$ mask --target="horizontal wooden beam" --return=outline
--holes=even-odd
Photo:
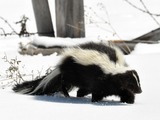
[[[148,41],[156,41],[160,40],[160,28],[158,28],[156,29],[141,36],[134,39],[133,40],[133,41],[137,40],[141,40],[145,41],[143,40]]]

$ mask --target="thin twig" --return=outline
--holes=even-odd
[[[106,7],[102,4],[101,4],[104,11],[107,16],[108,20],[108,22],[104,20],[106,24],[107,23],[109,25],[113,32],[113,34],[115,34],[121,41],[121,38],[118,34],[115,29],[112,25],[111,22],[108,11],[107,11]]]
[[[79,27],[74,26],[70,24],[67,24],[67,26],[68,26],[75,29],[79,30],[83,32],[86,32],[84,30],[79,28]]]
[[[129,1],[127,0],[123,0],[133,7],[140,11],[148,14],[152,14],[153,16],[160,17],[160,14],[151,13],[151,12],[144,10],[138,7]]]
[[[5,30],[2,28],[0,28],[5,36],[6,36]]]
[[[95,12],[90,6],[89,9],[92,13],[94,15],[98,18],[104,23],[108,25],[111,30],[108,30],[105,28],[100,27],[102,29],[106,30],[106,31],[111,33],[115,36],[117,36],[119,40],[123,41],[119,35],[116,31],[114,27],[112,26],[110,18],[107,10],[103,3],[99,3],[96,5],[100,6],[104,13],[105,13],[106,17],[104,17],[98,15],[97,12]],[[87,14],[84,15],[89,18],[89,20],[93,23],[98,27],[99,27],[98,23],[98,22],[95,21],[91,18],[93,17],[91,17]],[[125,47],[126,45],[126,49],[125,48],[121,48],[121,49],[125,49],[124,51],[126,51],[126,53],[130,53],[132,51],[130,49],[124,41],[123,43]],[[105,18],[106,18],[108,19],[106,20]]]
[[[108,24],[111,29],[112,30],[109,30],[103,27],[99,27],[102,29],[107,31],[108,32],[113,33],[113,35],[115,35],[119,38],[117,39],[122,39],[120,37],[112,25],[110,20],[109,15],[107,11],[105,6],[101,3],[98,4],[101,5],[102,9],[103,7],[104,12],[107,16],[108,22],[105,18],[104,20],[105,17],[102,17],[97,14],[97,12],[95,12],[90,6],[89,9],[93,14],[94,15],[102,21],[103,21],[103,23],[107,24],[107,26]],[[91,18],[89,18],[92,23],[94,23],[98,28],[99,26],[96,21],[95,21]],[[88,17],[87,14],[86,17]]]
[[[110,27],[116,36],[122,41],[123,41],[124,47],[125,45],[126,49],[124,48],[120,48],[123,49],[126,53],[130,53],[131,51],[127,44],[124,42],[124,40],[122,40],[118,33],[116,31],[114,27],[112,26],[110,18],[107,10],[105,6],[103,4],[102,7],[104,11],[107,16],[108,20],[108,22],[106,22]]]
[[[0,20],[1,18],[11,29],[14,33],[18,34],[14,29],[8,22],[7,20],[0,16]]]
[[[153,15],[148,9],[144,3],[143,0],[140,0],[141,3],[146,11],[150,16],[156,23],[160,28],[160,24],[153,16]]]

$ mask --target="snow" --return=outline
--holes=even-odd
[[[82,43],[85,43],[89,41],[99,42],[100,40],[96,38],[86,38],[88,39],[84,38],[73,38],[75,39],[65,38],[65,41],[64,38],[56,37],[57,38],[49,37],[43,37],[35,36],[31,38],[31,43],[34,45],[39,46],[43,46],[47,48],[47,47],[60,46],[64,46],[68,45],[66,46],[71,46]]]
[[[136,45],[135,50],[131,53],[136,54],[143,54],[156,53],[160,53],[160,49],[158,48],[160,48],[160,44],[153,44],[155,45],[151,44],[144,44],[138,43],[140,44]],[[153,46],[154,46],[154,47],[153,48]]]
[[[65,38],[66,39],[59,38],[37,37],[37,36],[29,38],[19,38],[16,36],[1,37],[0,40],[0,88],[0,119],[5,120],[68,120],[86,120],[90,119],[95,120],[133,120],[160,120],[160,96],[159,91],[160,77],[159,73],[160,69],[160,44],[137,44],[134,51],[129,55],[125,56],[127,63],[139,73],[143,93],[136,95],[135,104],[132,105],[119,102],[119,98],[115,97],[109,97],[98,103],[91,103],[90,96],[83,98],[76,98],[75,95],[76,90],[71,92],[72,98],[66,98],[60,95],[54,96],[39,96],[23,95],[15,93],[11,90],[12,86],[8,83],[12,81],[12,79],[7,78],[6,70],[9,68],[10,64],[3,59],[6,55],[8,60],[15,59],[20,60],[19,69],[25,80],[30,80],[35,78],[36,76],[45,74],[47,69],[56,65],[60,58],[56,53],[48,56],[43,56],[40,54],[34,56],[22,55],[18,54],[19,48],[19,43],[22,42],[26,44],[30,42],[40,45],[50,46],[54,44],[63,45],[71,45],[92,40],[111,39],[116,39],[118,38],[111,33],[107,32],[107,30],[102,27],[112,30],[103,21],[95,16],[92,12],[87,9],[92,18],[98,22],[100,22],[98,25],[94,24],[90,24],[86,20],[86,38],[75,39]],[[110,21],[122,39],[129,39],[137,37],[158,27],[150,17],[150,16],[130,7],[124,0],[115,1],[115,0],[102,0],[98,3],[103,3],[108,11]],[[28,23],[28,29],[35,32],[35,25],[33,12],[31,6],[31,1],[25,0],[16,0],[12,1],[6,0],[0,0],[0,14],[10,22],[19,31],[18,27],[13,23],[19,20],[19,16],[21,16],[25,13],[30,19]],[[107,21],[108,18],[102,9],[97,6],[97,0],[90,1],[88,0],[84,0],[86,7],[92,7],[100,16],[102,15]],[[159,9],[159,0],[151,0],[153,1],[145,0],[146,4],[153,13],[158,13]],[[141,8],[140,3],[133,0],[130,0]],[[0,25],[4,25],[5,29],[7,29],[2,21],[0,21]],[[48,0],[51,4],[54,1]]]

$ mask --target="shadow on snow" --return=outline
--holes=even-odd
[[[91,102],[91,98],[90,96],[86,97],[79,98],[77,97],[66,97],[58,95],[58,96],[56,95],[54,96],[35,96],[34,99],[36,100],[50,102],[62,103],[77,104],[89,104],[99,106],[127,106],[127,104],[123,103],[122,103],[119,101],[108,100],[104,99],[103,101],[95,102],[96,103]]]

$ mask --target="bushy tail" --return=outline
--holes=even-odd
[[[13,88],[13,91],[24,94],[28,94],[34,90],[43,79],[45,77],[42,77],[42,78],[34,80],[35,81],[26,81],[20,84],[16,84]]]
[[[14,86],[13,90],[16,92],[18,92],[24,94],[39,95],[45,95],[43,94],[49,95],[60,91],[62,87],[61,80],[61,75],[59,69],[60,68],[57,68],[54,70],[48,75],[36,80],[32,81],[28,81],[21,83],[23,84],[18,84]]]

